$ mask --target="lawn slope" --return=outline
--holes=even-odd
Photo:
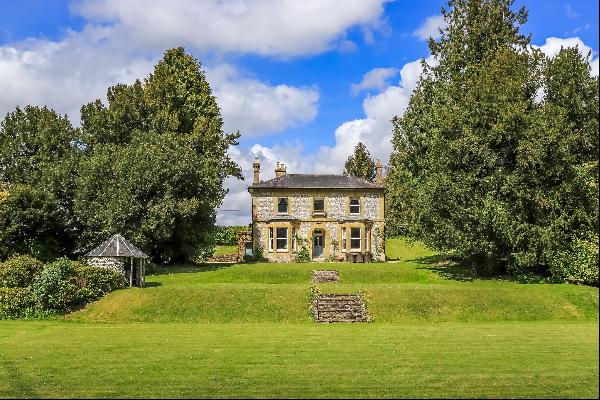
[[[393,239],[387,242],[388,256],[398,261],[387,263],[359,264],[286,264],[186,265],[161,269],[148,276],[148,287],[122,289],[68,316],[40,321],[0,321],[0,397],[7,397],[211,397],[222,398],[293,397],[312,398],[483,397],[556,398],[573,397],[598,398],[598,289],[587,286],[524,284],[502,280],[479,280],[415,242]],[[322,292],[362,292],[374,323],[315,325],[308,312],[313,288]],[[341,283],[311,285],[312,269],[339,269]]]

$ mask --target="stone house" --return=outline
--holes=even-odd
[[[381,161],[377,160],[375,181],[371,182],[353,177],[344,175],[288,174],[285,165],[278,163],[275,170],[276,178],[265,181],[260,181],[260,162],[255,158],[253,184],[248,188],[252,199],[252,232],[253,252],[273,261],[289,262],[294,260],[303,247],[307,249],[310,259],[314,261],[334,260],[359,262],[375,260],[385,261],[384,240],[384,186]]]

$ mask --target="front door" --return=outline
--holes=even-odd
[[[323,254],[323,235],[322,231],[316,231],[313,235],[313,258],[317,258],[322,256]]]

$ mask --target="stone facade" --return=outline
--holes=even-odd
[[[384,210],[384,190],[354,189],[280,189],[276,190],[254,189],[252,193],[252,213],[253,225],[252,230],[254,253],[272,261],[293,262],[304,245],[307,249],[310,259],[317,261],[334,260],[345,260],[348,253],[371,253],[373,260],[385,261],[383,246]],[[315,198],[324,200],[324,213],[315,213],[313,207]],[[350,214],[350,198],[359,200],[360,208],[359,213]],[[287,199],[288,213],[280,213],[277,206],[279,198]],[[360,239],[351,241],[351,232],[358,232],[356,228],[360,229]],[[342,245],[342,231],[346,234],[345,249]],[[322,241],[322,255],[319,248],[312,247]],[[277,240],[277,232],[287,235]],[[320,240],[315,237],[321,235]]]

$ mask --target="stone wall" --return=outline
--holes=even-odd
[[[269,252],[267,243],[269,226],[286,226],[290,229],[294,226],[298,236],[306,241],[309,252],[312,253],[312,235],[315,229],[323,229],[325,233],[324,256],[338,259],[342,257],[339,232],[344,220],[350,220],[359,225],[364,229],[368,226],[371,230],[370,243],[371,252],[374,260],[385,260],[383,236],[384,216],[383,208],[383,193],[377,192],[360,192],[347,190],[331,191],[327,192],[316,190],[305,190],[303,191],[258,191],[253,194],[253,237],[255,255],[261,253],[263,257],[273,261],[289,262],[295,259],[296,253],[291,251],[285,252]],[[362,200],[361,216],[348,216],[348,197],[360,196]],[[325,201],[325,216],[312,215],[312,197],[323,197]],[[287,197],[289,201],[289,214],[282,216],[277,214],[276,205],[276,197]],[[369,220],[368,224],[364,224],[363,220]],[[300,241],[297,247],[300,251]]]
[[[245,246],[246,242],[251,242],[252,240],[252,232],[250,231],[239,231],[236,233],[237,243],[237,260],[240,261],[244,259],[245,253]]]
[[[258,192],[254,194],[255,204],[254,211],[256,220],[268,220],[277,216],[276,201],[276,197],[285,197],[289,198],[290,217],[305,220],[312,218],[312,197],[325,197],[325,209],[327,219],[340,219],[348,216],[348,198],[351,196],[361,196],[363,208],[361,215],[366,218],[371,220],[384,219],[381,201],[384,193],[369,193],[346,191],[329,192],[325,193],[321,191],[310,191],[305,191],[276,192],[270,191]]]
[[[119,258],[115,257],[92,257],[87,260],[88,265],[109,269],[113,269],[124,274],[125,270],[124,265],[124,259]]]

